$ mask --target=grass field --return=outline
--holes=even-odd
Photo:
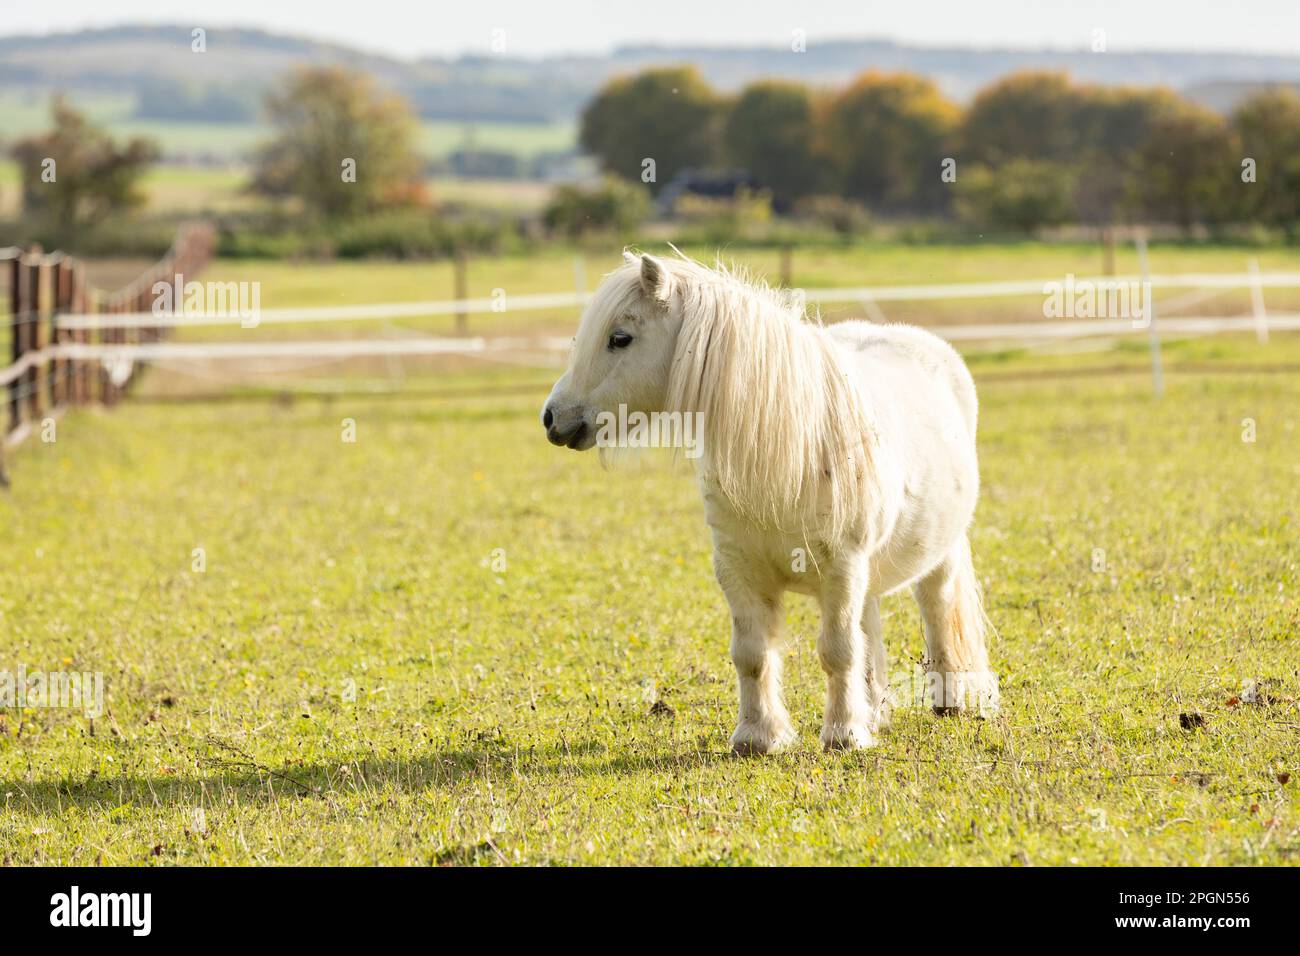
[[[1069,272],[1081,277],[1098,275],[1102,268],[1100,247],[1086,243],[1018,243],[907,245],[882,241],[843,247],[799,248],[794,255],[793,284],[804,288],[969,282],[1014,279],[1062,280]],[[287,262],[247,260],[218,262],[204,277],[216,280],[260,282],[262,307],[316,306],[451,299],[455,291],[452,263],[344,262],[296,264]],[[488,298],[496,288],[506,292],[507,311],[471,316],[470,332],[571,331],[576,310],[510,311],[509,296],[574,290],[577,258],[588,289],[622,261],[617,250],[585,251],[550,246],[526,255],[471,259],[468,277],[469,296]],[[1151,247],[1151,269],[1156,273],[1226,272],[1244,274],[1250,259],[1255,257],[1264,271],[1300,271],[1300,248],[1247,249],[1225,246],[1189,246],[1168,244]],[[881,303],[886,318],[926,325],[1044,319],[1042,294],[1010,298]],[[1159,315],[1249,315],[1251,307],[1247,289],[1188,294],[1188,289],[1158,293]],[[780,275],[778,250],[684,246],[683,252],[709,262],[720,256],[776,283]],[[276,326],[275,335],[372,335],[378,324],[361,321],[309,327]],[[1300,289],[1267,289],[1265,296],[1270,311],[1300,311]],[[447,332],[454,326],[452,316],[433,316],[426,319],[402,320],[401,326]],[[863,314],[860,303],[847,303],[822,309],[828,322]],[[1115,265],[1120,274],[1135,275],[1139,270],[1132,248],[1120,248]],[[205,328],[201,335],[239,334]],[[648,250],[669,252],[650,244]]]
[[[136,119],[136,103],[131,95],[75,92],[68,97],[72,104],[117,137],[146,136],[157,140],[166,156],[203,156],[231,161],[245,158],[257,144],[271,136],[267,125],[255,122],[185,122]],[[530,158],[538,153],[569,150],[576,144],[576,123],[569,121],[547,123],[463,122],[447,120],[421,120],[414,145],[428,158],[439,158],[468,145],[478,149],[501,150]],[[15,139],[45,131],[49,124],[49,102],[47,97],[21,91],[0,91],[0,130],[6,138]]]
[[[142,177],[141,190],[146,198],[144,212],[155,215],[186,213],[225,213],[256,208],[260,200],[247,192],[248,170],[233,163],[230,167],[202,167],[171,165],[156,166]],[[428,196],[439,204],[518,214],[535,213],[545,205],[552,189],[548,183],[528,180],[484,180],[435,177],[427,181]],[[10,160],[0,158],[0,216],[18,216],[20,209],[18,166]]]
[[[987,592],[1004,711],[992,720],[944,719],[905,709],[872,752],[826,755],[816,749],[823,685],[814,647],[816,608],[799,598],[788,606],[787,694],[802,741],[791,754],[747,761],[726,753],[734,712],[726,607],[711,577],[708,536],[692,481],[656,460],[611,475],[594,458],[548,447],[535,417],[552,373],[514,370],[440,377],[441,396],[191,404],[126,403],[110,413],[75,412],[60,422],[57,443],[27,442],[9,463],[14,487],[0,499],[0,621],[6,667],[104,672],[108,714],[92,722],[69,710],[0,710],[0,863],[380,863],[1295,864],[1300,850],[1296,765],[1300,567],[1300,376],[1244,369],[1300,363],[1300,340],[1278,336],[1267,349],[1229,338],[1168,346],[1169,395],[1156,402],[1143,373],[1063,378],[1029,376],[1026,359],[1003,353],[978,360],[984,492],[972,538]],[[896,597],[884,606],[891,665],[906,669],[922,650],[912,602]],[[1140,352],[1052,361],[1141,365]],[[356,420],[356,443],[341,441],[343,418]],[[1256,422],[1256,442],[1242,441],[1245,418]],[[204,548],[206,570],[193,571],[193,549]]]

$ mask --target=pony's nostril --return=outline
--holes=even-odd
[[[543,423],[544,428],[549,429],[553,423],[553,415],[550,409],[548,408],[544,410]]]
[[[581,422],[575,431],[570,435],[565,443],[569,448],[576,449],[585,438],[587,433],[588,427],[585,422]]]

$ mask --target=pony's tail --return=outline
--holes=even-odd
[[[987,637],[992,625],[985,609],[981,587],[975,571],[968,539],[964,535],[951,557],[951,577],[953,597],[949,610],[950,643],[949,651],[962,676],[962,693],[966,707],[982,714],[997,712],[999,696],[996,677],[990,668],[987,647]]]

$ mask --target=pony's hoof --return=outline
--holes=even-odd
[[[830,725],[823,728],[821,739],[825,751],[840,751],[865,749],[875,745],[876,740],[870,729],[865,725]]]
[[[733,734],[730,741],[732,751],[739,756],[757,756],[776,753],[788,747],[797,737],[791,726],[775,726],[771,727],[755,723],[742,722]]]
[[[945,676],[943,696],[940,700],[937,693],[931,695],[932,712],[941,717],[963,715],[972,716],[982,719],[995,716],[999,708],[999,691],[996,676],[989,671],[969,674],[955,673]]]

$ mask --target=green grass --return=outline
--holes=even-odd
[[[903,710],[874,751],[826,755],[816,748],[824,682],[815,656],[816,607],[797,598],[788,607],[787,695],[802,741],[789,755],[743,761],[725,752],[735,708],[726,607],[711,577],[708,537],[692,480],[655,462],[618,472],[544,442],[535,415],[552,373],[519,370],[437,378],[457,395],[181,405],[127,403],[108,413],[75,412],[60,422],[57,443],[28,442],[9,462],[14,486],[0,501],[2,667],[103,671],[109,714],[93,723],[67,710],[0,710],[0,858],[5,863],[681,863],[1184,864],[1295,863],[1300,849],[1295,773],[1300,510],[1300,381],[1295,374],[1200,374],[1193,363],[1297,363],[1300,340],[1278,336],[1268,349],[1229,339],[1169,347],[1169,395],[1154,401],[1144,374],[1062,379],[1013,378],[1026,360],[1006,354],[980,359],[983,496],[973,531],[977,566],[986,584],[1004,711],[984,722]],[[908,598],[885,602],[890,662],[904,669],[921,654],[918,619]],[[1263,681],[1264,703],[1232,705],[1247,681]],[[340,441],[342,419],[356,419],[357,443]],[[1204,713],[1204,728],[1182,729],[1179,714]],[[1242,419],[1256,421],[1257,442],[1242,442]],[[195,547],[206,548],[206,571],[190,570]],[[1140,365],[1140,352],[1100,357]]]

